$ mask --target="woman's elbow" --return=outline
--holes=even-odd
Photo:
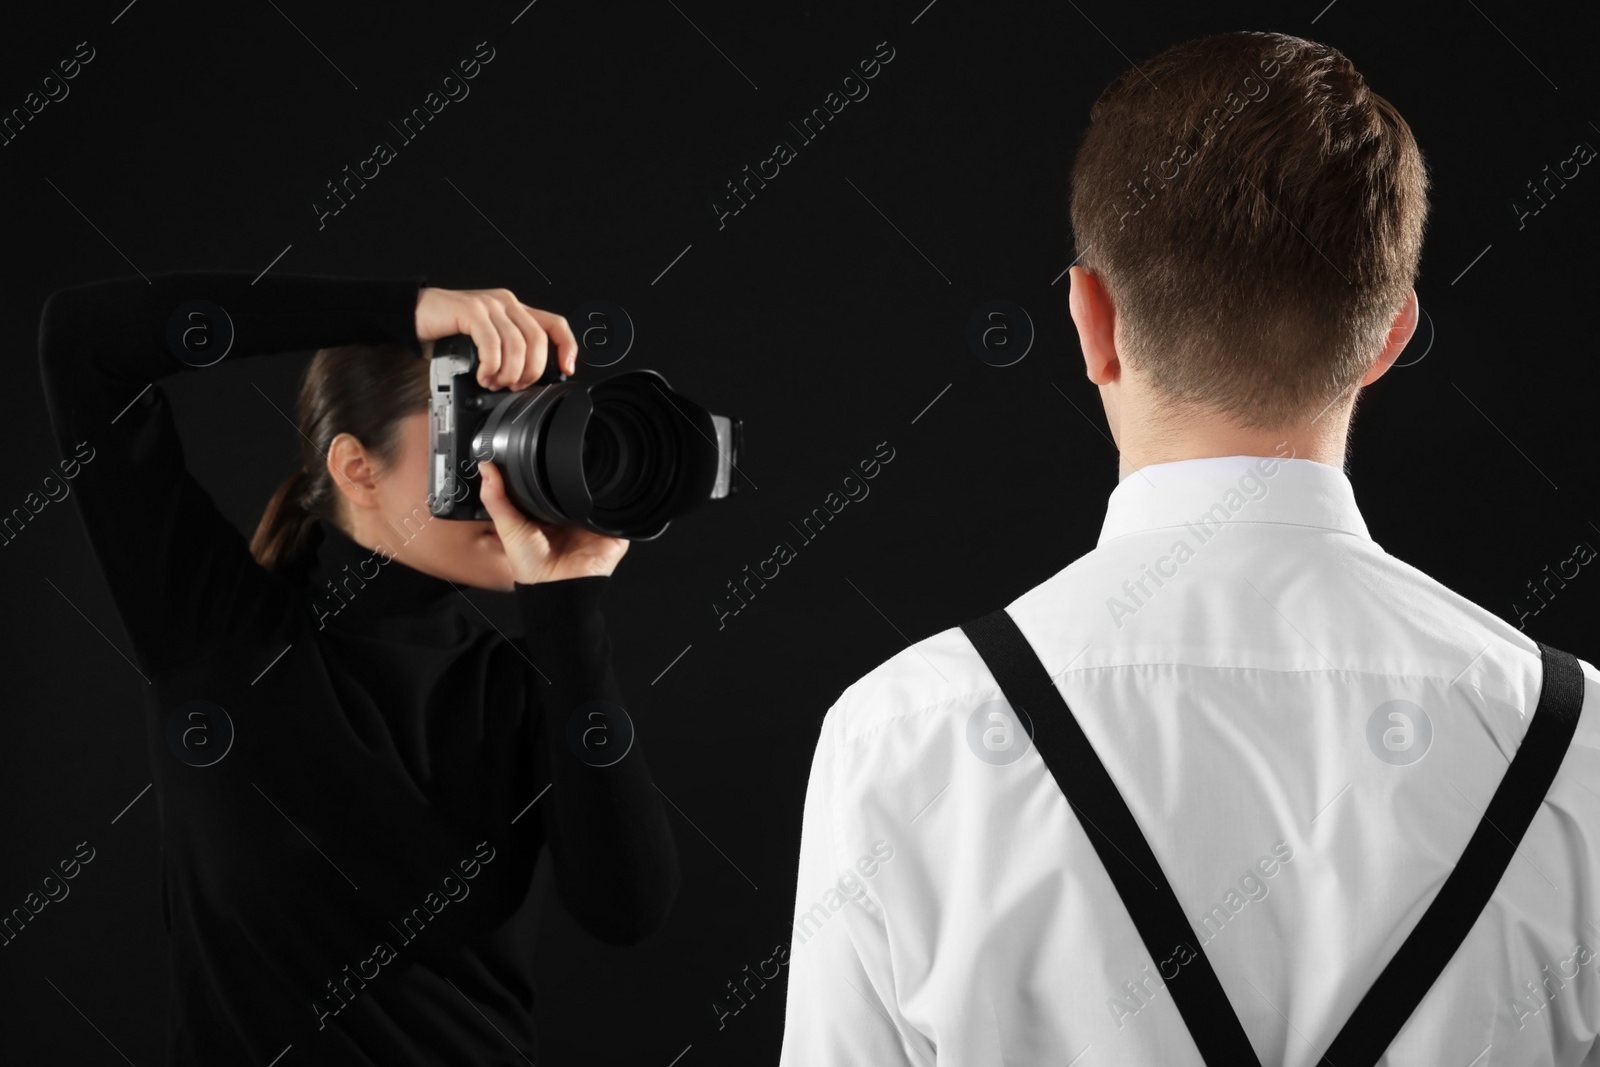
[[[568,907],[568,911],[585,931],[603,943],[621,947],[639,944],[662,927],[671,913],[681,890],[681,876],[676,855],[672,853],[655,877],[637,880],[634,892],[622,891],[603,897],[586,895],[584,908]]]

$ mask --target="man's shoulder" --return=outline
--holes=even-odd
[[[1000,687],[958,622],[923,638],[883,660],[843,691],[830,713],[839,743],[862,741],[874,737],[901,739],[927,724],[993,698]],[[1070,600],[1072,585],[1084,556],[1002,606],[1026,632],[1041,609],[1047,611],[1064,597]],[[970,612],[963,622],[986,612]]]
[[[916,720],[929,717],[995,685],[975,650],[958,625],[953,625],[916,642],[885,659],[846,688],[830,713],[841,742],[857,741],[898,725],[914,725]]]

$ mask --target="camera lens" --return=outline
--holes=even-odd
[[[710,500],[725,498],[737,488],[733,480],[743,446],[742,422],[714,413],[672,389],[664,375],[650,370],[628,371],[592,384],[567,380],[553,360],[540,380],[526,389],[497,396],[474,380],[477,350],[469,336],[460,334],[435,341],[430,372],[430,507],[435,515],[467,519],[489,518],[478,493],[475,463],[488,460],[498,467],[511,502],[528,517],[551,525],[574,526],[633,541],[657,538],[673,520]]]
[[[583,465],[586,479],[592,495],[598,498],[607,497],[614,489],[621,476],[626,450],[609,418],[600,412],[596,412],[586,433],[583,446]]]
[[[600,400],[596,406],[585,433],[583,463],[586,481],[597,512],[624,512],[649,508],[652,497],[664,497],[670,494],[670,462],[673,456],[675,443],[665,429],[652,424],[652,416],[664,413],[645,411],[625,397]]]
[[[673,519],[713,496],[721,458],[715,445],[716,427],[711,413],[669,389],[664,378],[654,371],[633,371],[588,386],[566,381],[534,388],[501,401],[477,435],[488,448],[488,457],[502,465],[511,499],[527,514],[544,522],[578,525],[615,536],[645,541],[659,535]]]

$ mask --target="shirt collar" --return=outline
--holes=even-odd
[[[455,593],[455,586],[447,580],[424,573],[378,551],[355,542],[334,524],[318,518],[314,523],[314,562],[307,574],[307,592],[313,603],[324,608],[329,625],[364,626],[385,618],[424,613]]]
[[[1226,522],[1272,523],[1316,527],[1372,540],[1357,505],[1349,478],[1341,467],[1299,458],[1238,455],[1181,460],[1147,465],[1130,474],[1111,492],[1099,544],[1133,533],[1188,524]]]

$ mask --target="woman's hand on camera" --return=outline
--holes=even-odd
[[[565,317],[521,304],[508,289],[454,290],[424,287],[419,295],[416,312],[417,338],[422,343],[458,334],[470,335],[478,351],[477,381],[486,388],[520,390],[536,382],[544,373],[550,340],[556,342],[559,366],[569,375],[576,372],[577,343]],[[544,524],[529,518],[509,500],[499,470],[488,461],[480,463],[481,480],[480,498],[494,523],[517,583],[532,584],[576,577],[610,575],[626,551],[630,542],[581,528]]]
[[[470,335],[478,351],[477,381],[486,388],[519,390],[532,384],[544,374],[550,340],[556,343],[559,365],[568,376],[576,372],[577,341],[565,317],[522,304],[511,291],[502,288],[485,290],[452,290],[424,286],[419,295],[415,315],[417,339],[423,343],[458,334]]]
[[[521,584],[534,584],[571,578],[610,575],[631,544],[628,540],[604,535],[579,527],[546,524],[528,518],[508,499],[500,471],[490,461],[479,463],[481,475],[480,498],[491,517],[512,567],[514,580]]]

